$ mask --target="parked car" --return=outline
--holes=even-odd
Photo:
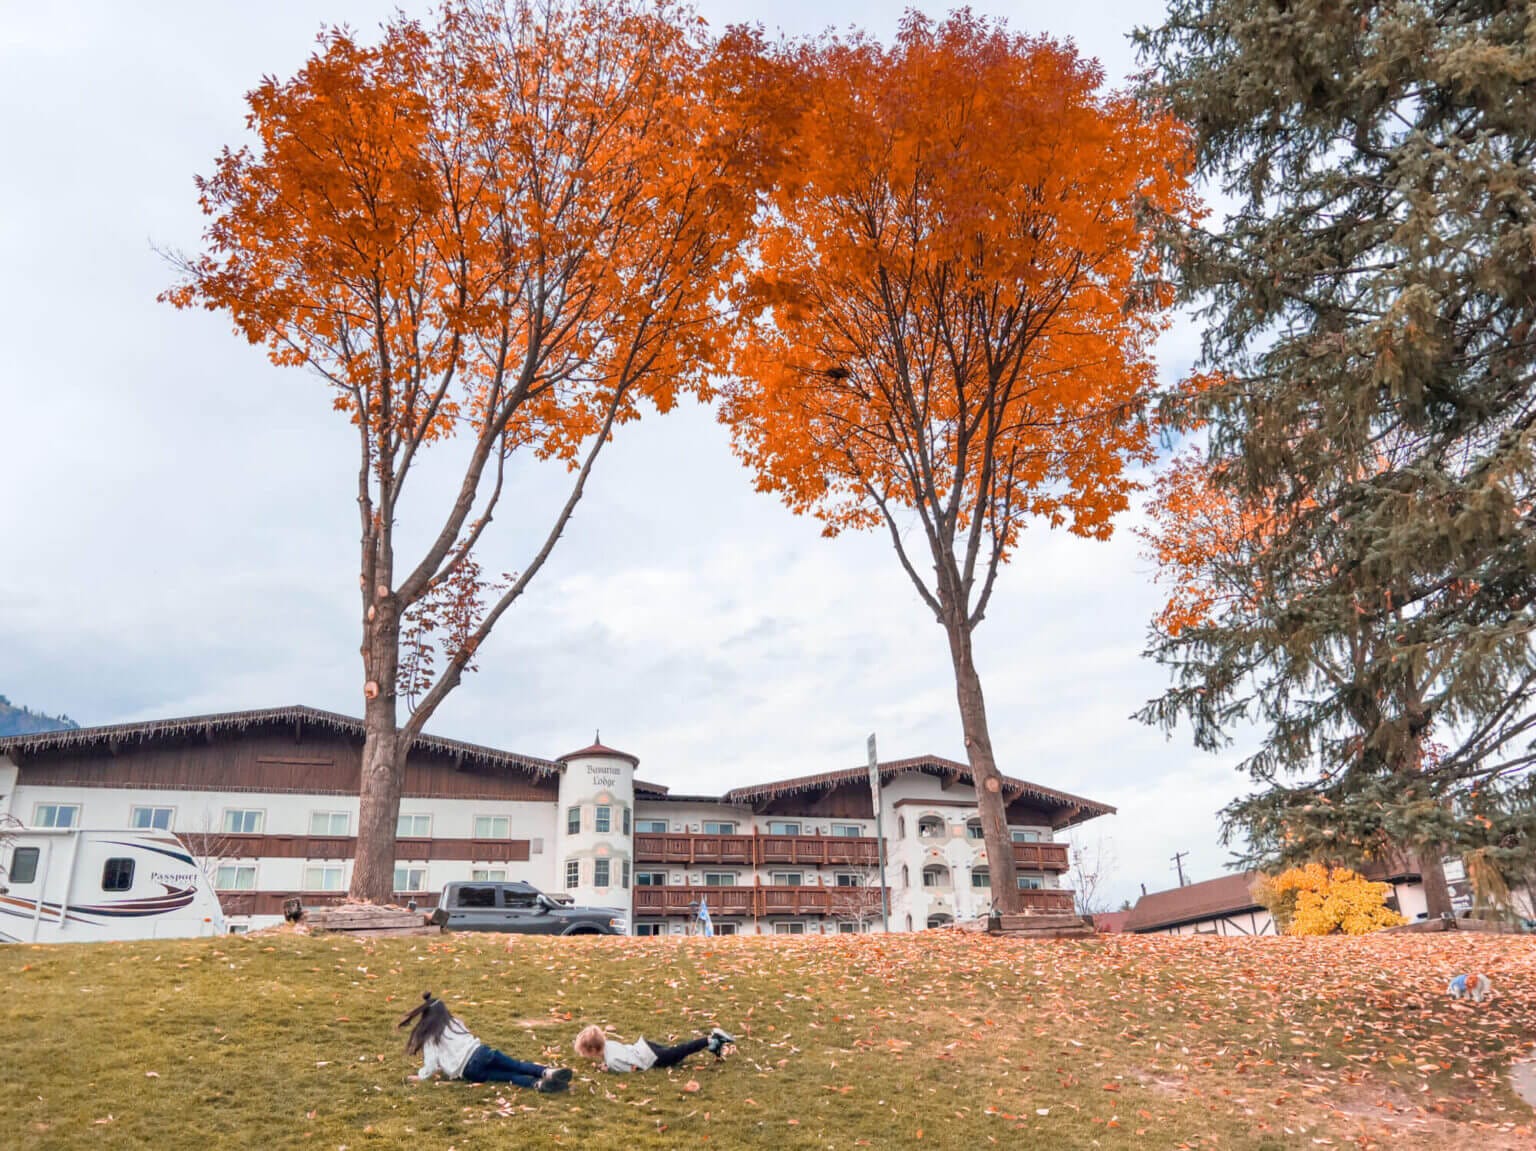
[[[545,894],[527,882],[451,882],[444,887],[438,906],[429,921],[447,930],[566,935],[628,934],[628,915],[624,909],[573,906]]]

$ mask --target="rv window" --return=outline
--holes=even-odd
[[[125,891],[131,888],[136,861],[130,858],[111,858],[106,861],[103,872],[102,883],[102,891]]]
[[[458,889],[456,905],[460,907],[492,908],[496,906],[496,889],[492,887],[475,887],[465,886]]]
[[[40,852],[38,847],[18,847],[14,851],[8,876],[10,882],[17,884],[27,884],[35,881]]]

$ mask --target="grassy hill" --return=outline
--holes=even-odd
[[[13,705],[4,695],[0,695],[0,737],[20,735],[56,730],[78,728],[78,724],[67,716],[54,717],[32,711],[27,708]]]
[[[0,1125],[8,1146],[206,1148],[664,1148],[1219,1148],[1410,1147],[1496,1151],[1536,1146],[1531,1113],[1504,1085],[1503,1072],[1536,1038],[1536,957],[1529,938],[1447,934],[1326,940],[1118,937],[1086,943],[1031,944],[937,932],[895,937],[580,940],[455,936],[370,941],[274,934],[200,941],[0,949],[0,987],[8,1020],[0,1032]],[[720,1024],[741,1036],[740,1047],[723,1062],[697,1057],[681,1068],[619,1077],[581,1068],[568,1096],[451,1083],[415,1084],[394,1022],[429,988],[444,995],[479,1038],[523,1058],[567,1062],[575,1030],[589,1020],[662,1041]],[[1446,977],[1466,969],[1489,971],[1498,994],[1479,1011],[1444,998]]]

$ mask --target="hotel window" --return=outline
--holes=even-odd
[[[344,886],[344,866],[340,864],[318,864],[305,866],[303,874],[303,891],[341,891]]]
[[[831,834],[836,837],[859,837],[863,835],[863,830],[858,824],[833,824],[831,827]]]
[[[770,821],[768,831],[769,835],[782,836],[798,836],[802,834],[801,823],[789,821]]]
[[[732,887],[736,885],[737,877],[734,873],[724,872],[705,872],[703,877],[705,886],[714,887]]]
[[[226,809],[223,813],[222,829],[225,833],[236,834],[256,834],[262,832],[264,821],[264,814],[261,810],[247,809]]]
[[[509,817],[501,816],[476,816],[474,822],[474,838],[481,839],[506,839],[510,837],[510,822]]]
[[[980,818],[967,820],[966,825],[966,835],[968,839],[975,840],[983,840],[985,837],[984,829]]]
[[[803,885],[803,872],[772,872],[770,877],[772,885],[798,887]]]
[[[666,820],[639,820],[636,824],[636,834],[664,834],[668,829]]]
[[[927,922],[927,928],[932,929],[942,927],[953,923],[952,917],[945,914],[936,914],[928,917]]]
[[[472,869],[472,880],[482,882],[506,882],[508,873],[505,868],[498,869]]]
[[[737,833],[737,824],[733,821],[704,821],[702,825],[704,834],[715,835],[733,835]]]
[[[855,873],[837,873],[835,879],[836,886],[841,887],[857,887],[866,886],[861,876]]]
[[[568,808],[567,817],[567,833],[573,835],[580,833],[580,806],[572,806]]]
[[[420,892],[426,890],[426,866],[421,866],[397,864],[394,870],[394,891],[399,892]]]
[[[774,933],[788,935],[801,935],[805,934],[805,925],[801,922],[781,922],[774,925]]]
[[[638,872],[635,876],[635,885],[639,887],[660,887],[666,885],[666,872]]]
[[[397,837],[406,838],[427,838],[431,836],[431,814],[415,813],[417,814],[399,814],[397,822]],[[402,888],[396,890],[408,890]]]
[[[580,868],[579,861],[574,859],[566,861],[565,868],[565,886],[568,891],[579,886]]]
[[[350,828],[350,815],[346,812],[312,812],[310,822],[310,834],[317,836],[348,836]]]
[[[136,862],[130,858],[109,858],[104,865],[101,887],[103,891],[126,891],[131,889]]]
[[[922,875],[924,888],[945,887],[949,886],[949,872],[947,868],[941,865],[929,865],[924,868]]]
[[[738,928],[736,923],[718,923],[713,925],[715,934],[718,935],[734,935],[738,934]]]
[[[595,817],[594,830],[598,833],[605,834],[610,832],[611,818],[611,808],[607,805],[598,805],[595,809]]]
[[[631,862],[625,859],[622,863],[622,888],[626,890],[630,888],[631,874]]]
[[[1019,874],[1017,877],[1017,885],[1019,890],[1036,890],[1043,889],[1043,880],[1039,876]]]
[[[990,887],[990,877],[989,868],[985,867],[973,867],[970,872],[972,888],[983,889]]]
[[[622,816],[622,834],[628,837],[631,833],[631,810],[627,807],[621,808]]]
[[[608,888],[610,879],[609,875],[610,861],[606,859],[595,859],[594,864],[594,871],[593,886],[597,888]]]
[[[254,890],[256,886],[256,866],[249,864],[225,864],[218,866],[215,876],[215,889],[222,891],[243,891]]]
[[[837,926],[838,933],[857,933],[859,930],[859,925],[850,921],[840,921]]]
[[[80,805],[38,804],[35,808],[33,826],[41,827],[65,828],[79,826]]]
[[[171,830],[174,816],[174,807],[132,807],[130,818],[130,826],[135,829]]]
[[[909,869],[907,865],[903,863],[901,871],[902,889],[906,889],[910,887]]]
[[[943,820],[935,816],[925,816],[919,820],[917,828],[919,838],[936,838],[944,836],[945,828]]]
[[[661,923],[637,923],[635,926],[635,936],[651,937],[665,934],[665,925]]]
[[[1039,831],[1034,829],[1012,828],[1010,832],[1011,841],[1017,843],[1032,843],[1041,841],[1041,835]]]

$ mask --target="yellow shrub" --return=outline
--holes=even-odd
[[[1365,934],[1404,923],[1404,918],[1384,905],[1391,892],[1390,885],[1369,881],[1351,869],[1339,867],[1330,869],[1325,864],[1311,863],[1301,867],[1292,868],[1274,877],[1262,877],[1255,886],[1255,897],[1270,909],[1278,929],[1292,935]]]

